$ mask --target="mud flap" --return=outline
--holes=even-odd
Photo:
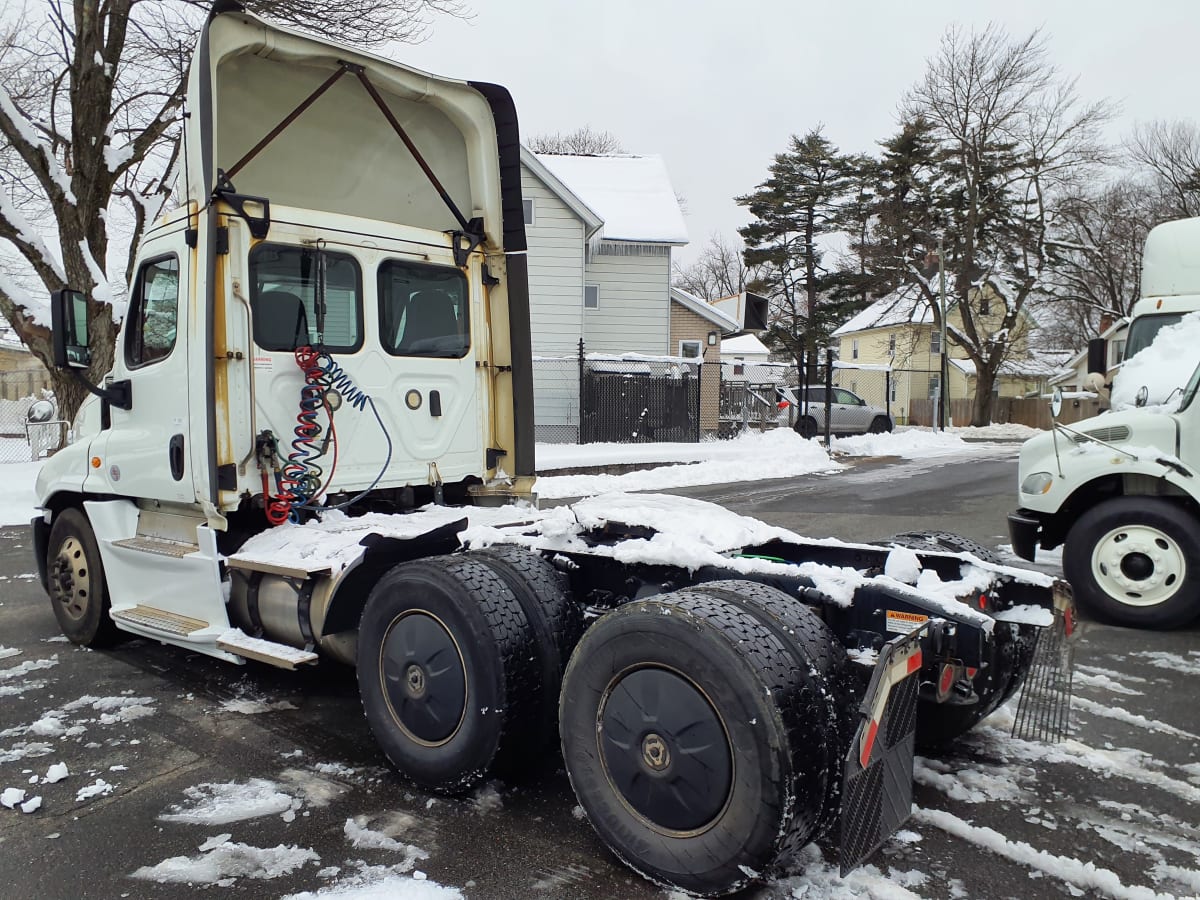
[[[888,642],[882,650],[860,710],[861,720],[845,759],[841,814],[840,867],[843,877],[873,854],[911,815],[913,784],[913,768],[919,677],[922,660],[921,640],[928,628],[921,628]]]
[[[1054,599],[1055,605],[1053,624],[1040,630],[1030,666],[1022,687],[1012,731],[1014,737],[1030,741],[1057,742],[1069,736],[1073,674],[1074,607],[1069,588],[1060,582],[1055,585]]]

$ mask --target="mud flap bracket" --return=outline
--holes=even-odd
[[[911,815],[919,674],[922,664],[922,641],[930,631],[928,625],[884,644],[860,709],[860,721],[845,760],[843,781],[841,815],[840,869],[843,877],[873,854]]]

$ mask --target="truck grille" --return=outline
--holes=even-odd
[[[1082,434],[1097,440],[1112,443],[1128,440],[1132,433],[1127,426],[1119,425],[1088,430]],[[1076,443],[1082,443],[1088,438],[1081,436],[1073,436],[1072,440]]]

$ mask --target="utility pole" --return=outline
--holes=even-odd
[[[938,419],[940,430],[945,431],[947,420],[948,367],[947,362],[946,331],[946,317],[947,313],[943,239],[939,237],[937,252],[938,257],[939,283],[940,335],[939,385],[938,396]]]

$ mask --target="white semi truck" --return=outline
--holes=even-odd
[[[966,731],[1017,690],[1048,634],[1061,640],[1071,601],[1064,582],[995,563],[951,535],[900,538],[918,550],[809,540],[700,502],[657,496],[606,496],[544,511],[535,506],[531,354],[517,119],[509,93],[495,85],[442,78],[265,23],[226,4],[205,25],[190,68],[182,199],[143,238],[114,366],[75,421],[76,439],[41,468],[33,533],[40,574],[63,632],[78,644],[100,648],[132,633],[236,663],[355,665],[367,723],[387,756],[406,777],[433,790],[461,791],[489,775],[539,766],[556,745],[591,824],[621,859],[655,881],[702,895],[733,891],[780,868],[794,850],[836,828],[844,868],[872,854],[910,813],[913,742],[942,743]],[[77,372],[89,362],[84,298],[69,289],[52,297],[56,364]]]
[[[1008,517],[1014,552],[1032,562],[1039,546],[1047,550],[1062,546],[1064,570],[1080,604],[1110,622],[1134,627],[1167,628],[1183,625],[1200,615],[1200,451],[1200,406],[1195,402],[1200,383],[1200,367],[1180,369],[1180,358],[1200,359],[1194,344],[1168,360],[1155,338],[1200,308],[1200,217],[1163,223],[1148,234],[1143,257],[1141,292],[1129,325],[1123,362],[1114,379],[1114,395],[1138,400],[1068,427],[1056,423],[1053,432],[1033,437],[1022,448],[1019,467],[1019,508]],[[1139,379],[1154,372],[1129,362],[1140,355],[1165,372],[1179,372],[1177,383],[1165,384],[1149,405]],[[1103,341],[1089,348],[1089,367],[1102,383],[1105,357]]]

